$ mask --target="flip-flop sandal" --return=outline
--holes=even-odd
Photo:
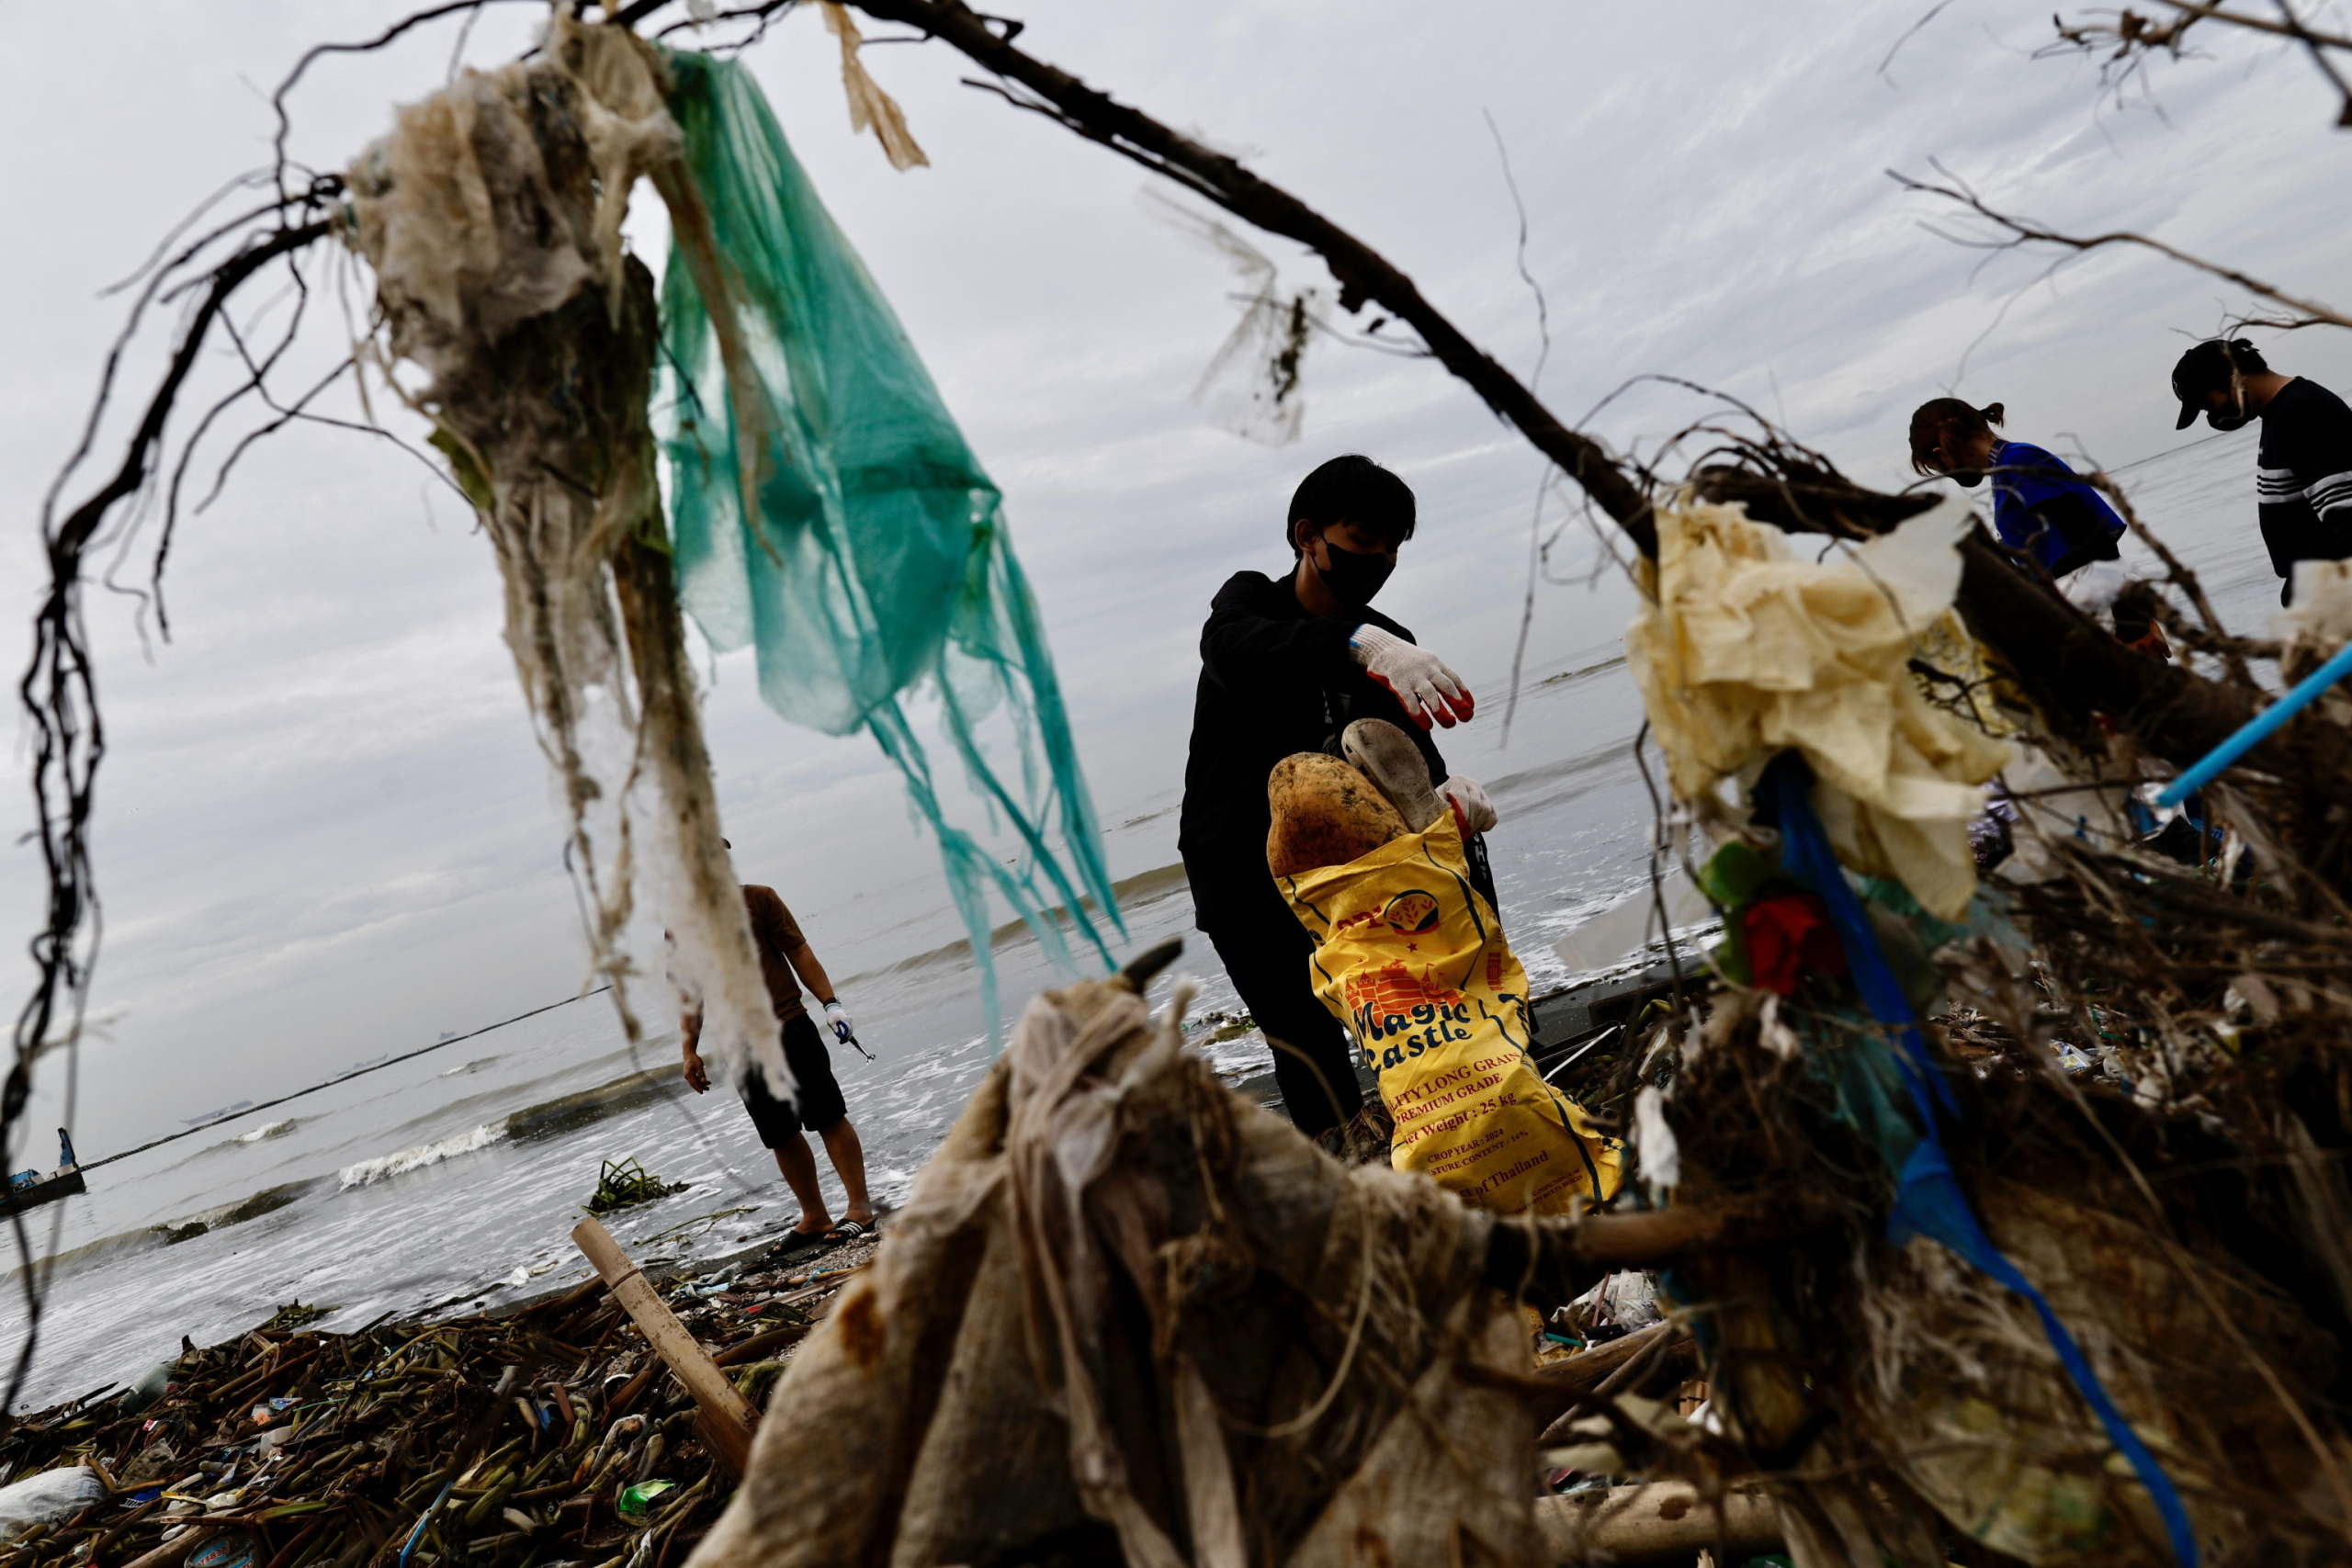
[[[824,1239],[828,1244],[839,1246],[868,1238],[876,1234],[875,1226],[861,1222],[845,1221],[824,1233]]]
[[[784,1262],[812,1250],[828,1246],[831,1241],[831,1232],[803,1232],[796,1229],[769,1247],[764,1255],[766,1261]]]

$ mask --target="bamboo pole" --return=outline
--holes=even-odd
[[[752,1438],[759,1416],[666,1304],[616,1241],[594,1217],[589,1217],[573,1228],[572,1239],[667,1366],[695,1401],[703,1417],[697,1425],[719,1462],[738,1480],[746,1472]]]

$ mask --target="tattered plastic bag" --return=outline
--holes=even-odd
[[[1781,530],[1749,520],[1740,507],[1690,502],[1659,512],[1657,563],[1644,565],[1651,592],[1626,632],[1627,654],[1678,796],[1703,804],[1724,777],[1746,773],[1785,748],[1800,750],[1823,785],[1818,806],[1842,862],[1854,871],[1899,878],[1926,909],[1946,919],[1960,919],[1976,885],[1966,826],[1983,804],[1978,787],[2001,769],[2007,747],[1935,707],[1907,669],[1917,641],[1942,620],[1959,585],[1958,540],[1972,522],[1966,508],[1949,502],[1822,564],[1795,558]]]
[[[76,1464],[43,1472],[0,1487],[0,1541],[13,1541],[39,1526],[61,1523],[109,1496],[107,1488],[86,1465]]]
[[[1010,543],[998,492],[967,446],[886,299],[809,186],[755,82],[738,63],[700,54],[669,53],[670,100],[704,220],[679,226],[661,299],[668,385],[662,412],[681,594],[714,649],[756,648],[762,697],[786,719],[833,735],[866,728],[901,771],[916,810],[939,837],[953,897],[970,934],[991,1021],[996,1012],[986,890],[993,886],[1058,963],[1069,963],[1058,919],[1066,919],[1108,960],[1107,933],[1119,931],[1116,906],[1039,613]],[[950,817],[905,703],[921,687],[987,816],[1012,831],[1021,851],[1009,865]],[[989,759],[980,728],[1000,714],[1013,770]]]
[[[1471,1202],[1500,1213],[1555,1213],[1613,1195],[1622,1180],[1620,1145],[1599,1133],[1582,1109],[1544,1080],[1527,1052],[1533,1042],[1525,971],[1506,941],[1496,914],[1471,885],[1457,818],[1446,809],[1423,832],[1405,834],[1351,862],[1275,879],[1317,944],[1312,961],[1313,984],[1328,1009],[1345,1024],[1378,1083],[1395,1127],[1390,1159],[1396,1169],[1427,1175]]]
[[[1516,1313],[1484,1280],[1491,1242],[1510,1227],[1423,1180],[1330,1161],[1286,1122],[1230,1092],[1182,1044],[1174,1012],[1155,1023],[1123,977],[1042,995],[894,1218],[877,1259],[801,1347],[775,1389],[742,1488],[690,1562],[696,1568],[1123,1561],[1141,1568],[1340,1568],[1369,1562],[1512,1564],[1544,1562],[1534,1519],[1534,1424],[1507,1386],[1529,1363]]]

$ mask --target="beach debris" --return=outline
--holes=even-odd
[[[1363,774],[1345,760],[1313,751],[1283,758],[1271,772],[1267,785],[1271,814],[1267,850],[1268,868],[1277,879],[1351,862],[1408,833],[1404,818]]]
[[[1844,863],[1870,874],[1898,878],[1931,913],[1957,919],[1976,886],[1967,825],[1983,807],[1980,786],[2003,766],[2010,748],[1934,705],[1907,668],[1917,638],[1949,612],[1961,578],[1957,542],[1972,518],[1963,503],[1948,502],[1820,564],[1795,555],[1781,529],[1750,520],[1742,507],[1693,502],[1658,513],[1658,558],[1640,567],[1650,591],[1626,633],[1626,652],[1677,796],[1702,810],[1716,800],[1715,786],[1784,748],[1800,750],[1824,785],[1822,814]]]
[[[894,169],[903,172],[916,166],[929,166],[929,159],[909,130],[899,105],[869,74],[860,58],[863,37],[845,6],[837,0],[820,0],[820,8],[828,29],[834,34],[840,45],[842,74],[853,133],[871,129]]]
[[[646,1172],[634,1157],[618,1161],[608,1159],[603,1162],[596,1189],[585,1207],[592,1214],[603,1214],[660,1199],[685,1189],[685,1184],[671,1185]]]
[[[1497,1286],[1540,1288],[1565,1301],[1613,1266],[1660,1262],[1697,1246],[1781,1246],[1810,1222],[1804,1196],[1784,1192],[1671,1235],[1654,1214],[1505,1219],[1470,1207],[1433,1182],[1374,1166],[1342,1168],[1283,1121],[1228,1090],[1181,1042],[1181,1004],[1155,1021],[1125,976],[1040,995],[892,1221],[890,1239],[799,1348],[775,1385],[745,1483],[693,1561],[700,1568],[767,1568],[849,1562],[1022,1562],[1082,1556],[1138,1563],[1536,1562],[1534,1423],[1522,1401],[1532,1368],[1519,1311]]]
[[[1205,367],[1191,396],[1217,427],[1270,447],[1293,444],[1302,433],[1305,411],[1304,364],[1329,293],[1317,286],[1283,289],[1277,264],[1233,226],[1148,187],[1141,195],[1146,212],[1221,257],[1236,276],[1239,318]]]
[[[1560,1564],[1682,1565],[1705,1559],[1701,1554],[1729,1551],[1734,1556],[1712,1560],[1750,1565],[1788,1561],[1759,1555],[1781,1550],[1785,1537],[1773,1499],[1760,1486],[1739,1486],[1712,1495],[1685,1482],[1665,1481],[1586,1490],[1540,1500],[1535,1510],[1546,1551],[1543,1562]]]
[[[37,1529],[62,1522],[107,1496],[108,1488],[86,1464],[56,1469],[18,1480],[0,1489],[0,1541],[17,1540]]]
[[[257,1330],[261,1332],[275,1333],[289,1332],[331,1315],[341,1309],[337,1306],[305,1304],[297,1300],[280,1307]]]
[[[251,1568],[256,1560],[254,1537],[243,1530],[225,1530],[206,1540],[191,1551],[186,1560],[188,1568]]]
[[[1641,1419],[1604,1378],[1545,1437],[1654,1482],[1749,1476],[1776,1500],[1793,1560],[1842,1567],[1997,1554],[2037,1564],[2172,1565],[2335,1560],[2352,1533],[2352,1475],[2341,1418],[2352,1329],[2351,1190],[2342,1178],[2352,942],[2343,918],[2344,809],[2315,719],[2282,730],[2315,760],[2226,773],[2177,813],[2120,716],[2098,724],[2029,701],[2001,658],[1964,675],[1971,701],[1922,703],[1952,654],[1944,609],[1961,570],[1950,527],[1931,512],[1815,566],[1737,511],[1675,502],[1659,513],[1660,556],[1627,642],[1676,795],[1658,842],[1698,829],[1696,884],[1724,919],[1713,967],[1642,1020],[1601,1106],[1634,1119],[1650,1201],[1676,1210],[1793,1182],[1841,1207],[1844,1217],[1780,1255],[1699,1255],[1668,1274],[1666,1331],[1689,1321],[1705,1404],[1687,1391],[1688,1420]],[[1976,871],[1966,833],[1984,770],[2001,757],[2002,852]],[[2143,707],[2157,708],[2167,665],[2147,665]],[[1588,1490],[1625,1477],[1573,1475]]]
[[[169,1387],[148,1404],[112,1388],[21,1417],[0,1439],[0,1521],[15,1517],[16,1564],[95,1561],[109,1568],[194,1566],[201,1553],[283,1568],[390,1568],[407,1545],[411,1568],[461,1560],[481,1568],[681,1559],[716,1517],[732,1481],[715,1463],[693,1400],[598,1277],[498,1317],[375,1323],[350,1334],[259,1326],[209,1349],[187,1345],[169,1369]],[[875,1249],[868,1241],[842,1249],[822,1279],[741,1260],[642,1282],[735,1374],[770,1381]],[[39,1518],[10,1511],[12,1498],[50,1497]],[[274,1423],[256,1431],[254,1407],[270,1409]]]
[[[658,1479],[632,1483],[622,1491],[616,1504],[617,1512],[640,1517],[645,1515],[653,1500],[675,1488],[675,1483]]]
[[[624,251],[620,231],[633,185],[650,175],[670,202],[674,227],[707,231],[682,160],[683,135],[662,101],[666,77],[656,51],[625,28],[579,23],[569,11],[553,17],[544,48],[497,71],[467,73],[434,96],[399,110],[392,133],[365,150],[349,169],[350,242],[374,270],[381,339],[366,346],[387,387],[433,421],[433,440],[481,518],[505,586],[507,642],[536,727],[570,814],[567,861],[578,880],[592,956],[632,1043],[643,1036],[628,995],[634,966],[621,944],[642,876],[673,940],[674,976],[703,1005],[705,1050],[722,1065],[756,1061],[778,1095],[791,1090],[718,819],[680,615],[648,416],[658,331],[651,275]],[[407,366],[430,378],[413,390],[398,378]]]
[[[758,1414],[663,1302],[628,1256],[597,1220],[582,1220],[571,1234],[577,1246],[655,1350],[694,1398],[701,1413],[697,1427],[715,1456],[734,1477],[746,1470],[752,1436],[758,1425]]]

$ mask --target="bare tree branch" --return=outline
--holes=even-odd
[[[2330,51],[2352,54],[2352,37],[2314,30],[2306,25],[2289,0],[2274,0],[2278,20],[2227,8],[2210,0],[2156,0],[2173,14],[2167,21],[2126,9],[2098,19],[2072,22],[2053,16],[2056,41],[2036,53],[2104,52],[2103,74],[2128,80],[2159,51],[2182,59],[2187,52],[2186,35],[2201,21],[2298,41],[2343,101],[2335,125],[2352,129],[2352,87],[2329,56]]]
[[[30,1094],[32,1064],[46,1044],[77,1036],[93,972],[99,908],[89,873],[87,830],[96,775],[106,744],[80,613],[84,557],[116,505],[141,493],[149,483],[176,399],[232,295],[258,272],[329,233],[334,220],[322,218],[297,227],[281,227],[238,252],[213,271],[113,476],[62,519],[45,506],[42,536],[51,581],[35,616],[35,651],[17,690],[31,722],[35,833],[49,881],[45,926],[29,945],[39,980],[15,1021],[13,1062],[0,1094],[0,1148],[13,1158],[20,1118]],[[26,1335],[0,1402],[0,1424],[13,1409],[38,1342],[42,1278],[20,1214],[10,1221],[23,1263]],[[92,430],[106,401],[102,390]]]
[[[1027,90],[1034,103],[1005,94],[1009,100],[1049,117],[1156,173],[1166,175],[1261,229],[1301,243],[1322,256],[1340,286],[1341,307],[1352,310],[1371,300],[1416,331],[1435,357],[1572,478],[1648,552],[1656,548],[1648,497],[1598,440],[1566,428],[1528,389],[1435,309],[1407,276],[1356,237],[1239,164],[1021,51],[959,0],[855,0],[859,9],[882,20],[906,25],[944,41],[992,73]]]
[[[2279,6],[2286,19],[2278,21],[2229,9],[2199,0],[2157,0],[2183,17],[2184,23],[2202,19],[2210,19],[2255,31],[2292,38],[2315,50],[2334,50],[2352,52],[2352,37],[2315,31],[2306,27],[2285,4]]]
[[[2114,231],[2086,236],[2071,235],[1990,207],[1968,186],[1938,166],[1950,184],[1939,184],[1919,180],[1892,169],[1886,173],[1906,189],[1952,201],[1992,224],[2005,237],[1976,241],[1948,235],[1954,243],[2003,250],[2038,244],[2083,254],[2109,246],[2139,247],[2236,285],[2250,293],[2290,310],[2297,316],[2294,326],[2321,324],[2352,328],[2352,318],[2320,301],[2301,298],[2237,269],[2186,253],[2164,242],[2131,231]]]

